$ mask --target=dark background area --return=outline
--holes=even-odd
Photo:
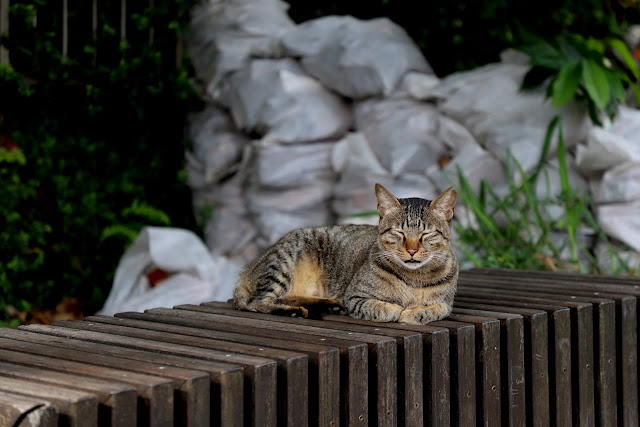
[[[184,135],[186,115],[203,107],[199,97],[189,82],[193,74],[188,61],[177,49],[177,41],[187,29],[190,10],[195,0],[156,0],[154,10],[128,1],[127,42],[122,42],[119,31],[119,2],[102,2],[108,6],[101,9],[96,35],[91,34],[90,2],[79,6],[69,16],[71,27],[85,35],[70,37],[68,57],[61,55],[61,2],[38,0],[11,1],[11,35],[2,37],[2,43],[10,49],[12,67],[0,67],[0,281],[0,324],[9,320],[8,307],[24,313],[39,307],[53,307],[65,297],[78,298],[87,314],[99,309],[108,294],[118,260],[143,225],[169,225],[199,231],[184,173],[184,153],[190,146]],[[297,22],[333,14],[349,14],[362,19],[386,16],[404,28],[421,49],[439,77],[496,61],[502,49],[521,45],[531,35],[549,39],[565,32],[597,37],[622,36],[629,23],[640,22],[636,1],[444,1],[414,2],[395,0],[359,2],[355,1],[328,2],[291,0],[289,14]],[[37,28],[33,28],[34,15],[39,17]],[[153,43],[147,43],[153,27]]]

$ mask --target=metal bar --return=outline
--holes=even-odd
[[[63,0],[62,3],[62,47],[61,51],[62,53],[62,57],[65,58],[68,56],[69,29],[68,16],[68,0]]]
[[[120,26],[120,33],[121,39],[122,41],[126,41],[127,37],[126,20],[127,16],[126,11],[127,7],[126,0],[121,0]]]
[[[9,6],[10,0],[0,0],[0,36],[4,35],[9,33]],[[9,65],[10,61],[9,53],[8,49],[1,45],[0,46],[0,64]]]

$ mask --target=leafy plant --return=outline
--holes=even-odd
[[[137,199],[132,202],[131,206],[123,209],[121,213],[121,220],[116,224],[105,227],[102,231],[100,240],[103,241],[110,238],[116,237],[124,240],[124,247],[130,245],[135,239],[142,228],[147,225],[171,226],[171,221],[168,215],[164,212]]]
[[[579,240],[580,231],[590,230],[607,244],[611,255],[615,259],[618,272],[630,270],[609,243],[606,235],[592,216],[592,203],[588,195],[582,194],[571,186],[561,126],[561,118],[555,117],[549,125],[544,142],[540,160],[534,172],[528,177],[512,156],[509,163],[515,165],[519,175],[519,180],[514,179],[512,170],[507,171],[509,189],[505,195],[500,195],[483,180],[477,195],[472,189],[462,170],[458,169],[459,193],[463,202],[468,208],[468,216],[465,222],[475,226],[464,226],[459,222],[453,223],[458,236],[457,247],[476,267],[501,267],[527,269],[567,270],[585,272],[599,272],[600,268],[592,253],[592,247]],[[560,194],[552,195],[550,187],[551,172],[545,159],[554,135],[558,137],[558,163],[557,168],[561,189]],[[551,215],[550,208],[561,206],[565,215],[557,216]],[[547,193],[541,197],[536,190],[541,181]],[[558,243],[558,235],[567,237]]]
[[[577,97],[586,100],[592,121],[597,124],[602,124],[601,118],[603,114],[613,119],[619,105],[625,102],[627,88],[631,89],[640,104],[640,88],[638,84],[640,77],[640,72],[634,58],[623,41],[617,38],[596,39],[592,37],[585,38],[577,34],[569,34],[549,41],[534,37],[520,49],[529,56],[532,67],[523,80],[523,88],[535,87],[543,83],[547,83],[547,96],[552,99],[553,107],[558,107]]]

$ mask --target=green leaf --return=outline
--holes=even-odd
[[[573,61],[564,65],[553,82],[552,87],[552,92],[553,106],[558,107],[563,105],[573,98],[579,86],[582,71],[581,62]]]
[[[622,103],[626,100],[626,92],[622,82],[618,75],[608,70],[607,70],[606,74],[610,89],[610,97]]]
[[[547,42],[540,40],[521,47],[520,49],[528,55],[529,55],[531,65],[554,69],[559,69],[565,61],[565,59],[561,53],[553,46]]]
[[[589,96],[600,110],[604,109],[609,101],[609,86],[606,74],[604,68],[593,60],[589,59],[582,60],[582,77],[585,88]]]
[[[636,99],[636,101],[639,105],[640,103],[640,87],[639,87],[635,84],[633,84],[629,86],[632,90]]]
[[[626,45],[623,41],[619,39],[615,39],[611,38],[606,40],[610,47],[616,51],[626,66],[633,75],[636,80],[640,79],[640,71],[636,62],[633,56],[628,49]]]

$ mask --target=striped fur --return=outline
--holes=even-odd
[[[457,194],[451,187],[432,201],[416,198],[398,199],[377,183],[375,188],[380,221],[378,226],[360,225],[344,225],[294,230],[286,235],[242,271],[234,291],[233,306],[238,309],[305,317],[316,312],[346,312],[353,317],[384,322],[396,321],[414,324],[423,324],[446,317],[451,312],[458,276],[458,263],[450,244],[450,225]]]

